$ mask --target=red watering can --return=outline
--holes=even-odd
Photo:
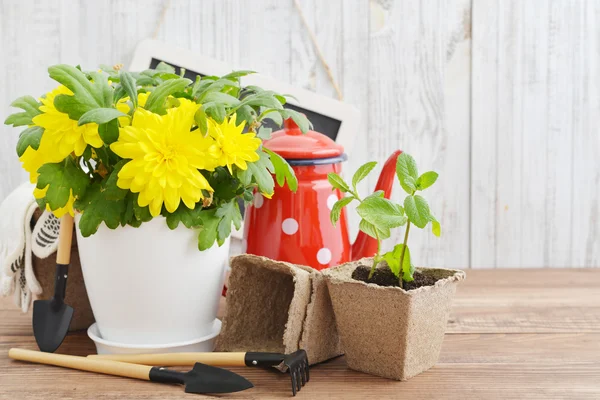
[[[298,190],[294,193],[286,186],[276,188],[271,200],[256,193],[252,204],[245,210],[244,241],[245,252],[268,257],[272,259],[310,266],[318,270],[337,265],[364,257],[373,256],[377,249],[377,241],[361,231],[353,244],[350,243],[345,209],[343,209],[339,221],[335,227],[331,224],[329,215],[334,203],[344,196],[339,190],[333,190],[326,177],[330,172],[341,173],[341,163],[347,159],[342,146],[323,134],[313,131],[302,134],[298,126],[289,118],[284,124],[284,129],[273,133],[272,138],[264,143],[265,147],[279,154],[292,166],[298,180]],[[376,190],[384,190],[386,198],[389,198],[394,180],[396,160],[401,151],[395,151],[386,162],[377,183]]]

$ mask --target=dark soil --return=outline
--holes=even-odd
[[[352,278],[359,281],[376,284],[380,286],[399,286],[399,281],[387,265],[379,266],[376,270],[372,278],[368,280],[368,276],[370,272],[370,267],[364,265],[360,265],[352,272]],[[414,281],[410,282],[403,282],[403,289],[408,291],[414,289],[424,286],[433,286],[437,280],[446,278],[416,271],[413,275]]]

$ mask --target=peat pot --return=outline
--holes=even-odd
[[[85,285],[97,326],[97,331],[103,340],[124,344],[149,345],[164,345],[195,340],[213,333],[218,306],[223,286],[226,265],[228,261],[229,239],[220,247],[216,245],[205,251],[199,251],[197,245],[197,231],[186,228],[181,224],[174,230],[169,230],[164,217],[157,217],[137,228],[126,226],[112,230],[102,224],[95,235],[84,238],[77,228],[77,240]]]
[[[372,258],[364,258],[322,271],[326,279],[333,306],[337,326],[349,368],[375,375],[398,380],[406,380],[434,366],[439,356],[451,307],[457,284],[465,275],[463,271],[455,270],[418,268],[422,273],[434,275],[440,279],[432,286],[426,286],[407,291],[397,287],[385,287],[352,279],[351,274],[358,265],[372,266]]]

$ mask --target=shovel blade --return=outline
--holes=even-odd
[[[196,363],[191,371],[185,374],[185,392],[201,394],[206,393],[230,393],[245,390],[253,387],[252,383],[241,376],[228,370],[199,363]]]
[[[34,335],[40,351],[54,353],[62,343],[67,334],[73,314],[73,308],[67,305],[62,302],[58,303],[53,300],[36,300],[33,305],[33,327]]]

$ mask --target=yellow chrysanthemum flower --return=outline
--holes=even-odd
[[[138,204],[143,207],[149,205],[151,214],[155,216],[160,214],[163,203],[169,212],[174,212],[182,200],[188,208],[193,209],[196,203],[203,198],[202,190],[213,191],[208,182],[198,170],[211,170],[215,168],[217,148],[214,140],[210,137],[204,137],[198,130],[190,131],[194,122],[194,114],[200,105],[185,99],[180,99],[180,106],[168,110],[166,115],[161,116],[140,108],[136,110],[131,125],[120,129],[119,139],[111,145],[111,149],[122,158],[131,160],[124,165],[118,175],[117,186],[139,194]]]
[[[235,165],[243,170],[247,170],[247,162],[254,162],[260,160],[257,151],[261,144],[261,140],[256,137],[255,132],[243,133],[245,121],[236,127],[236,114],[219,124],[213,120],[209,120],[209,135],[214,138],[219,147],[218,160],[218,165],[226,165],[232,174],[232,166]]]
[[[22,166],[29,174],[31,183],[37,183],[38,169],[43,165],[49,163],[57,163],[63,161],[66,156],[63,156],[57,152],[53,152],[52,145],[49,139],[44,132],[38,149],[36,150],[31,147],[27,147],[26,151],[18,158],[22,162]]]
[[[46,204],[46,210],[51,211],[57,218],[61,218],[63,216],[67,213],[74,217],[74,208],[73,206],[75,199],[71,190],[69,199],[66,205],[55,210],[51,210],[49,204]],[[35,188],[33,193],[35,198],[39,199],[45,197],[48,187],[41,189]]]
[[[54,105],[54,100],[56,96],[61,94],[70,95],[74,94],[66,87],[62,85],[46,95],[46,97],[40,99],[43,105],[39,107],[42,113],[32,119],[34,124],[45,129],[44,136],[53,152],[62,159],[72,152],[78,156],[82,155],[85,149],[88,144],[97,148],[101,147],[103,143],[98,133],[98,125],[92,122],[78,127],[78,122],[69,118],[68,114],[58,111]]]
[[[120,111],[124,113],[129,113],[130,109],[129,104],[128,106],[127,101],[129,101],[129,97],[125,97],[117,102],[116,108]],[[151,93],[148,92],[144,93],[138,93],[138,106],[144,107],[148,98]],[[126,117],[119,117],[118,120],[121,127],[130,126],[131,118],[124,116]]]

